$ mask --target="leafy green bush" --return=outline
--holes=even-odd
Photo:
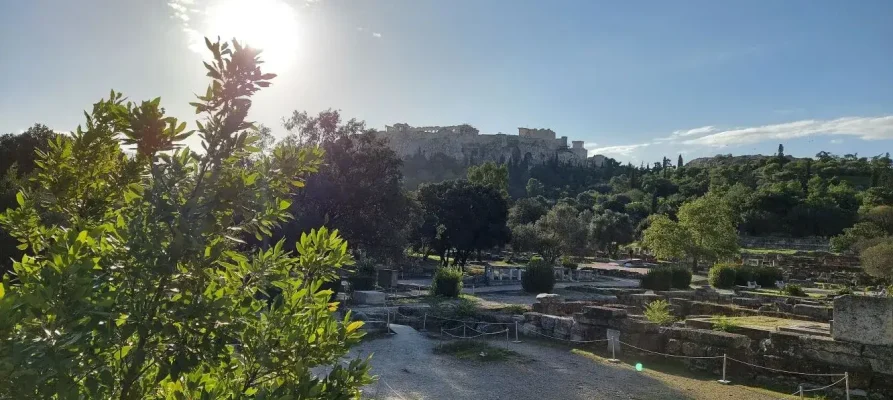
[[[760,286],[768,288],[775,287],[776,281],[783,281],[784,278],[783,273],[780,269],[770,266],[763,266],[756,269],[756,273],[754,279]]]
[[[318,290],[323,282],[338,279],[338,268],[354,263],[344,239],[324,227],[301,234],[294,248],[286,249],[283,239],[255,250],[244,239],[267,240],[275,227],[291,217],[289,200],[319,166],[321,153],[315,148],[280,145],[263,155],[256,146],[261,137],[247,120],[253,93],[270,84],[275,75],[262,73],[257,51],[239,44],[205,42],[213,54],[204,65],[213,81],[192,105],[203,119],[196,122],[203,151],[196,152],[182,146],[191,134],[186,123],[166,115],[159,98],[130,104],[117,92],[93,105],[85,124],[70,135],[59,135],[38,157],[34,186],[16,194],[17,206],[0,214],[0,230],[19,240],[24,255],[14,264],[15,282],[5,276],[0,289],[0,399],[120,399],[359,398],[362,386],[371,383],[368,361],[348,356],[349,347],[360,340],[362,322],[337,318],[329,301],[331,292]],[[271,303],[265,294],[272,285],[279,291]],[[135,150],[125,155],[122,144]]]
[[[728,317],[724,316],[715,316],[713,319],[713,324],[712,329],[715,331],[729,332],[735,327],[739,326],[735,321]]]
[[[806,297],[808,296],[801,286],[794,284],[787,284],[781,292],[789,296],[802,297]]]
[[[523,290],[529,293],[548,293],[552,291],[555,283],[554,270],[551,264],[547,262],[540,257],[534,257],[529,262],[525,269],[521,279]]]
[[[755,282],[762,287],[775,287],[775,282],[778,281],[783,280],[783,274],[781,270],[775,267],[767,266],[756,267],[743,265],[736,265],[734,269],[735,271],[735,285],[746,286],[750,282]]]
[[[656,300],[646,305],[646,306],[643,314],[648,321],[662,325],[668,325],[675,321],[675,317],[670,312],[670,308],[669,303],[665,300]]]
[[[735,285],[736,277],[736,269],[738,268],[736,264],[724,263],[717,263],[708,271],[708,281],[713,287],[720,288],[730,288]]]
[[[853,294],[853,293],[852,289],[848,287],[844,287],[844,288],[839,289],[836,291],[836,295],[849,295]]]
[[[430,291],[431,295],[446,297],[458,297],[462,288],[462,279],[463,275],[461,269],[454,267],[441,267],[436,272],[433,279]]]
[[[572,260],[569,256],[562,256],[561,259],[561,263],[562,267],[567,268],[572,270],[576,270],[578,268],[578,264]]]
[[[689,289],[691,284],[692,274],[689,268],[682,266],[674,266],[670,267],[671,273],[671,287],[679,289]]]
[[[640,287],[646,289],[663,291],[668,290],[672,287],[672,273],[669,268],[661,267],[657,267],[649,270],[641,280]]]

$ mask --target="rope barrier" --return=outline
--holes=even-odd
[[[733,361],[743,364],[758,368],[769,370],[775,372],[808,376],[828,376],[832,377],[837,376],[844,376],[847,374],[822,374],[808,373],[789,371],[761,366],[749,363],[729,357],[726,359]]]
[[[675,355],[657,352],[637,347],[619,340],[616,341],[621,344],[642,351],[659,355],[669,357],[679,358],[698,359],[719,359],[724,357],[722,356],[689,356]]]
[[[538,332],[535,331],[533,332],[541,336],[542,336],[556,340],[564,341],[574,343],[586,344],[588,343],[605,342],[611,340],[609,339],[592,340],[586,341],[581,341],[569,339],[565,339],[551,336]]]
[[[404,400],[406,399],[398,392],[385,381],[383,379],[379,378],[381,382],[382,382],[386,385],[388,389],[392,391],[399,399]]]
[[[815,391],[824,390],[831,387],[836,385],[842,382],[847,378],[845,377],[844,377],[835,382],[823,387],[810,389],[802,389],[802,392],[808,392]]]
[[[450,333],[443,329],[441,329],[441,333],[454,338],[463,339],[473,339],[479,337],[490,335],[494,335],[498,334],[507,333],[509,329],[506,329],[502,331],[490,333],[483,333],[473,336],[462,336],[454,335]]]

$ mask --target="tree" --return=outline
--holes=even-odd
[[[291,244],[304,232],[324,224],[335,229],[355,248],[375,258],[393,260],[401,257],[407,243],[410,201],[402,187],[402,161],[383,141],[372,134],[361,134],[342,136],[323,143],[321,147],[324,151],[324,166],[308,178],[306,188],[293,194],[290,210],[296,217],[276,231],[273,239],[285,238],[287,244]],[[295,146],[289,142],[285,142],[281,146]],[[345,129],[342,127],[334,127],[336,131]],[[296,147],[291,151],[300,151],[301,147]]]
[[[861,242],[872,239],[884,237],[887,233],[874,222],[866,221],[855,223],[852,227],[845,228],[841,234],[833,237],[830,241],[832,251],[842,252],[853,250],[855,246]]]
[[[604,213],[594,216],[589,226],[589,233],[592,241],[595,247],[610,254],[616,254],[617,246],[630,243],[634,240],[634,229],[628,214],[620,213],[608,209]]]
[[[534,178],[530,178],[526,185],[526,190],[528,197],[535,197],[540,196],[544,194],[544,185],[538,180]]]
[[[49,147],[49,142],[59,135],[44,125],[36,124],[20,134],[7,134],[0,136],[0,212],[4,211],[9,208],[17,207],[16,195],[21,188],[27,186],[33,175],[37,151],[47,151]],[[13,260],[21,257],[22,253],[17,247],[19,243],[4,230],[0,230],[0,276],[11,270]]]
[[[888,281],[893,281],[893,242],[888,240],[875,245],[862,251],[860,258],[862,266],[865,272],[872,276],[884,279]]]
[[[681,169],[682,168],[684,164],[683,163],[683,158],[681,154],[678,155],[677,164],[677,169]]]
[[[534,198],[525,198],[517,200],[513,206],[509,209],[508,216],[508,224],[513,227],[519,225],[534,223],[547,213],[549,209],[545,199],[541,197]]]
[[[504,164],[497,164],[493,162],[485,162],[483,164],[469,167],[467,174],[467,178],[471,183],[492,188],[496,190],[508,199],[508,167]]]
[[[175,398],[358,398],[360,386],[370,382],[368,361],[341,362],[351,344],[358,342],[361,323],[335,320],[329,291],[317,291],[324,280],[336,279],[336,268],[352,262],[343,239],[324,228],[304,234],[293,253],[280,242],[263,251],[240,251],[239,231],[263,237],[278,223],[288,218],[288,196],[319,163],[318,151],[279,149],[255,162],[250,162],[258,137],[245,119],[254,93],[276,76],[262,73],[255,49],[205,40],[214,57],[206,66],[213,82],[193,106],[205,119],[196,123],[205,151],[202,155],[179,146],[191,133],[176,118],[164,116],[159,99],[125,104],[118,92],[95,104],[83,127],[78,127],[69,140],[53,139],[47,151],[38,153],[37,188],[16,194],[17,208],[5,211],[0,221],[27,253],[14,264],[17,283],[4,276],[0,300],[0,380],[17,384],[0,386],[0,398],[170,399]],[[122,155],[117,137],[138,150],[132,157]],[[272,286],[282,293],[273,300],[266,295]]]
[[[365,122],[351,119],[342,125],[340,111],[328,109],[320,112],[316,117],[310,117],[306,111],[293,111],[292,116],[283,120],[283,125],[289,132],[285,142],[300,145],[319,145],[349,136],[367,132]]]
[[[449,250],[453,252],[453,264],[464,266],[472,253],[479,250],[484,250],[507,243],[510,233],[506,224],[508,211],[505,198],[492,187],[476,185],[464,180],[457,180],[423,185],[419,188],[417,195],[424,221],[417,236],[428,242],[446,264]]]
[[[716,260],[734,255],[738,249],[738,239],[731,211],[718,195],[710,194],[705,196],[686,203],[678,211],[678,223],[662,215],[654,215],[650,226],[643,234],[643,244],[661,258],[677,258],[686,257],[692,260],[695,269],[701,260]]]
[[[554,206],[549,212],[536,222],[536,228],[542,232],[542,236],[556,243],[560,254],[574,255],[579,256],[586,253],[588,242],[588,221],[584,221],[579,212],[571,205],[559,203]],[[550,262],[554,260],[549,253],[542,257]]]

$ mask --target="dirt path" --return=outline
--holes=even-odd
[[[525,341],[519,344],[499,340],[491,342],[493,346],[504,346],[520,354],[519,358],[502,361],[486,362],[460,360],[448,355],[434,355],[432,349],[439,341],[425,336],[406,326],[393,325],[397,334],[364,342],[352,351],[353,355],[366,356],[373,352],[373,374],[380,376],[382,380],[366,389],[366,398],[399,400],[422,399],[484,399],[488,400],[595,399],[721,399],[759,400],[780,398],[765,391],[735,386],[725,386],[715,382],[665,374],[654,371],[638,372],[626,364],[610,364],[596,357],[572,353],[569,348]]]

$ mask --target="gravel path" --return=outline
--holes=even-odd
[[[428,399],[537,400],[550,399],[728,399],[757,400],[776,398],[763,393],[736,386],[724,386],[715,382],[656,373],[638,373],[628,366],[600,362],[569,352],[568,348],[526,342],[518,344],[508,343],[508,348],[520,354],[522,358],[488,363],[457,359],[449,355],[434,355],[432,349],[439,341],[427,337],[406,326],[392,325],[397,334],[361,343],[352,350],[353,355],[366,356],[373,352],[372,373],[381,377],[381,382],[369,386],[366,390],[366,398],[395,400]],[[493,341],[493,346],[505,346],[505,341]]]

